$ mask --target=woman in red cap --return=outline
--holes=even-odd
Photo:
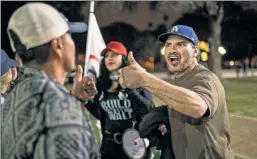
[[[96,84],[98,93],[93,100],[89,101],[86,105],[86,107],[89,111],[94,116],[101,121],[102,133],[103,137],[101,149],[102,159],[115,159],[113,158],[125,159],[129,158],[124,151],[122,147],[121,141],[122,135],[126,129],[133,128],[138,129],[138,125],[144,115],[150,112],[150,111],[154,106],[151,93],[146,90],[142,88],[138,89],[123,89],[119,84],[117,72],[122,67],[128,66],[129,62],[127,58],[128,53],[126,47],[121,43],[116,41],[112,41],[106,45],[108,46],[101,52],[103,59],[100,68],[100,75],[98,79]],[[149,153],[148,152],[145,158],[147,158]]]

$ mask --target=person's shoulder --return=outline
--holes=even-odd
[[[44,91],[43,94],[42,102],[45,103],[45,116],[47,120],[46,123],[47,126],[52,127],[59,125],[66,125],[64,124],[76,125],[80,127],[85,125],[83,124],[88,122],[85,116],[83,107],[82,106],[81,102],[74,97],[69,92],[65,87],[54,81],[48,81]]]
[[[197,79],[211,80],[212,81],[220,82],[219,78],[210,70],[203,66],[204,65],[200,65],[196,68],[194,77]]]
[[[55,81],[47,81],[46,86],[44,92],[44,96],[46,100],[52,99],[55,100],[67,101],[69,103],[79,102],[78,101],[74,96],[72,96],[65,86],[62,85]]]
[[[54,100],[58,101],[61,100],[76,101],[75,98],[76,97],[71,96],[66,88],[54,80],[50,78],[44,77],[41,78],[37,77],[32,77],[34,78],[30,78],[26,79],[18,84],[17,91],[26,93],[31,94],[41,94],[42,100],[42,101],[46,101],[48,102]]]
[[[49,82],[47,79],[43,78],[28,78],[26,79],[25,79],[17,83],[17,85],[16,85],[11,93],[14,91],[15,92],[22,94],[23,96],[30,95],[41,94],[43,93],[45,88]]]
[[[223,85],[221,81],[216,74],[215,74],[211,71],[205,67],[204,66],[200,66],[192,79],[197,84],[201,84],[206,83],[203,85],[206,85],[207,83],[207,85],[215,87],[216,89],[224,91],[224,89]]]

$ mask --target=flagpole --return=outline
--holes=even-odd
[[[88,63],[91,52],[90,47],[92,42],[91,38],[92,40],[92,31],[90,30],[94,29],[90,27],[92,27],[92,21],[94,17],[94,1],[90,1],[89,18],[88,23],[87,40],[86,47],[86,51],[84,67],[84,77],[87,73],[88,69]],[[92,115],[87,111],[85,111],[87,115],[90,118],[88,119],[92,119]],[[90,120],[91,124],[96,124],[94,123],[98,121],[96,120]],[[100,132],[100,141],[101,139],[102,137],[102,135]],[[101,132],[101,127],[99,128],[98,126],[99,131]],[[100,143],[101,141],[100,142],[99,140],[99,145]]]
[[[84,68],[84,76],[86,75],[88,67],[87,64],[89,59],[90,53],[90,46],[92,41],[90,40],[92,35],[92,32],[90,30],[92,29],[90,24],[91,24],[93,13],[94,15],[94,1],[90,1],[89,17],[88,24],[87,38],[86,51],[85,59]]]

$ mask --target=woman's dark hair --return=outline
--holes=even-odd
[[[105,61],[105,56],[102,60],[100,67],[100,75],[98,79],[97,80],[97,84],[96,82],[97,88],[97,89],[100,95],[100,92],[105,91],[110,88],[112,84],[112,80],[109,77],[111,72],[106,68]],[[127,56],[122,55],[122,61],[121,68],[124,67],[128,66],[129,64],[129,62]],[[122,89],[121,88],[119,85],[118,90]]]
[[[50,42],[39,46],[34,48],[29,49],[27,50],[26,48],[21,42],[19,38],[16,33],[11,30],[9,30],[12,41],[13,39],[14,46],[16,50],[16,52],[20,57],[22,61],[25,65],[29,63],[32,64],[43,64],[47,62],[51,47]]]

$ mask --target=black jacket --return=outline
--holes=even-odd
[[[160,159],[175,159],[175,158],[172,147],[171,138],[170,124],[169,122],[168,111],[167,106],[161,106],[156,108],[152,112],[144,116],[144,117],[139,125],[139,133],[142,138],[147,138],[149,139],[151,143],[154,143],[157,144],[152,146],[157,146],[157,150],[161,150],[161,155]],[[160,131],[158,129],[160,124],[163,124],[161,123],[165,124],[168,131],[167,132],[165,135],[162,135]]]
[[[134,129],[138,129],[138,126],[142,119],[144,115],[148,114],[154,107],[154,104],[152,100],[152,96],[151,93],[146,90],[142,88],[138,89],[126,89],[120,90],[129,96],[126,97],[134,104],[130,105],[132,106],[133,111],[132,115],[136,117],[137,123]],[[102,98],[105,98],[98,95],[94,100],[95,101],[89,101],[86,105],[87,110],[96,118],[101,121],[102,132],[103,136],[103,142],[105,142],[106,143],[102,145],[101,150],[102,151],[108,151],[108,152],[114,149],[121,147],[121,145],[109,144],[105,139],[105,132],[104,128],[109,124],[107,119],[109,119],[105,117],[108,116],[107,112],[104,110],[101,104]],[[122,124],[121,127],[122,127],[121,131],[123,131],[126,126],[126,124]],[[107,92],[103,92],[106,96],[106,99],[110,99]],[[130,123],[130,127],[126,127],[130,129],[132,125]],[[124,121],[120,120],[122,121],[117,121],[121,123]],[[116,125],[117,128],[120,125]]]
[[[124,93],[128,93],[129,98],[135,103],[134,108],[140,117],[142,117],[147,114],[155,107],[153,102],[151,93],[145,89],[141,88],[137,89],[124,89]],[[99,99],[94,99],[94,101],[89,101],[86,105],[87,110],[93,115],[96,119],[101,120],[101,116],[103,112],[100,111],[102,110],[98,108],[99,104]]]

